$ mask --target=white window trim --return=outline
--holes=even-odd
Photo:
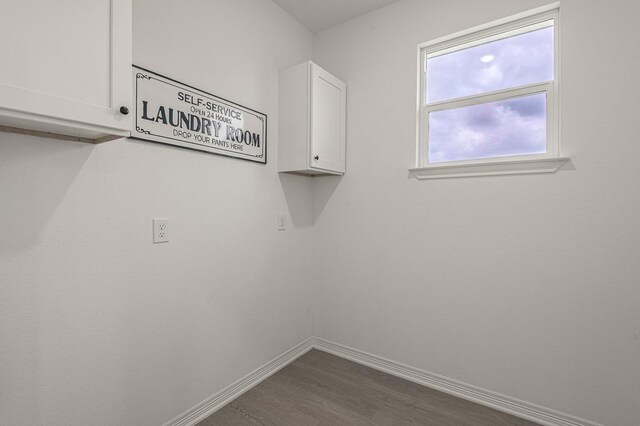
[[[571,160],[566,157],[560,157],[559,124],[560,52],[560,42],[559,3],[558,2],[495,21],[418,45],[417,121],[416,166],[408,170],[418,179],[429,179],[449,177],[480,176],[509,174],[554,173]],[[428,112],[456,108],[529,95],[535,93],[547,93],[547,152],[543,154],[533,154],[437,163],[428,164],[428,147],[426,135],[428,131]],[[469,96],[457,99],[426,104],[426,74],[424,70],[427,57],[443,54],[524,32],[525,26],[529,32],[534,24],[542,29],[552,18],[554,22],[554,80],[492,92]]]

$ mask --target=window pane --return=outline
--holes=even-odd
[[[431,103],[530,84],[553,80],[554,27],[548,27],[427,59],[427,103]]]
[[[546,153],[546,94],[542,93],[524,97],[429,113],[429,163],[532,154]]]

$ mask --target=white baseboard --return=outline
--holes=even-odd
[[[217,393],[186,411],[163,425],[164,426],[193,426],[224,406],[231,401],[249,390],[313,348],[313,338],[310,338],[290,349]]]
[[[355,349],[341,345],[319,338],[313,338],[313,348],[326,352],[419,384],[431,388],[525,419],[547,426],[603,426],[596,423],[523,401],[435,374],[431,373],[393,361]]]
[[[164,424],[163,426],[193,426],[272,375],[310,350],[317,349],[428,387],[522,418],[547,426],[604,426],[599,424],[507,396],[412,367],[319,338],[311,337],[270,361],[224,389]]]

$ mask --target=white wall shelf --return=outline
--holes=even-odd
[[[526,174],[555,173],[571,160],[567,157],[560,157],[558,158],[553,158],[522,160],[514,160],[464,164],[446,165],[438,165],[414,168],[409,169],[410,173],[416,178],[420,180],[480,176],[505,175]]]

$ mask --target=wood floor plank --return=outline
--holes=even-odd
[[[382,426],[401,425],[444,426],[535,426],[536,424],[405,380],[318,350],[312,350],[257,386],[247,392],[201,422],[199,426],[355,426],[361,425]]]

